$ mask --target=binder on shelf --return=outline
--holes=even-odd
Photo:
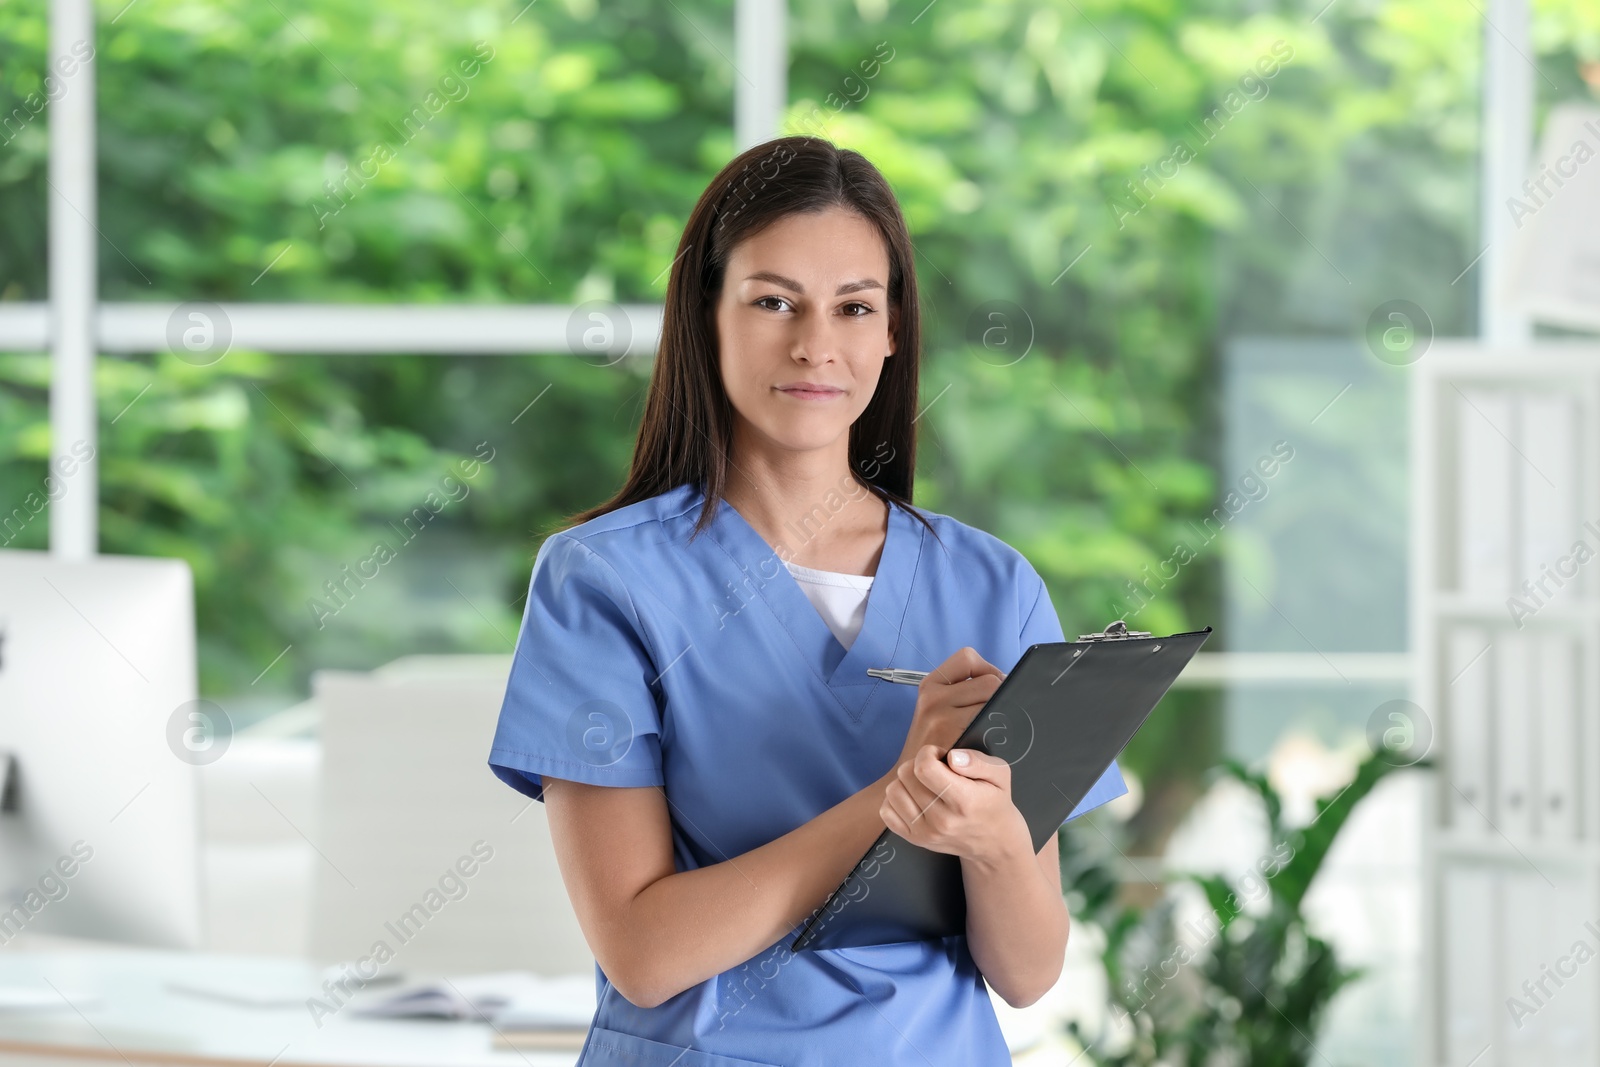
[[[1489,769],[1491,747],[1490,728],[1490,644],[1487,631],[1477,627],[1458,627],[1448,631],[1440,690],[1445,695],[1447,715],[1443,736],[1446,743],[1447,781],[1450,785],[1446,795],[1449,823],[1454,831],[1468,835],[1490,835],[1494,831],[1488,820],[1491,804]]]
[[[1538,679],[1539,791],[1538,815],[1541,839],[1554,843],[1574,843],[1578,839],[1583,800],[1579,764],[1581,756],[1578,699],[1578,658],[1574,635],[1556,631],[1540,636],[1536,674]]]
[[[1539,924],[1526,933],[1537,937],[1542,950],[1541,964],[1549,965],[1563,980],[1563,985],[1546,984],[1554,993],[1537,1015],[1523,1019],[1530,1029],[1536,1021],[1543,1026],[1537,1038],[1542,1046],[1539,1065],[1592,1063],[1596,1028],[1596,1004],[1600,1002],[1600,969],[1589,967],[1590,959],[1572,951],[1580,940],[1593,952],[1600,938],[1600,930],[1589,895],[1591,882],[1557,877],[1554,892],[1541,876],[1525,867],[1516,877],[1526,886],[1516,903],[1526,906],[1538,904],[1536,914]],[[1513,939],[1520,934],[1513,923],[1507,934]]]
[[[1536,637],[1532,634],[1507,631],[1496,635],[1494,645],[1493,757],[1492,778],[1495,784],[1495,803],[1489,815],[1499,831],[1516,844],[1533,838],[1535,800],[1533,762],[1537,731],[1535,662]]]
[[[1562,577],[1556,564],[1567,555],[1581,530],[1577,506],[1580,485],[1577,470],[1579,462],[1578,418],[1574,398],[1564,392],[1524,392],[1518,419],[1519,441],[1518,477],[1520,505],[1516,510],[1520,528],[1518,537],[1520,561],[1515,577],[1516,595],[1524,595],[1523,582],[1531,582],[1543,602],[1564,601],[1572,597],[1585,577],[1581,572]]]
[[[1501,600],[1512,594],[1513,582],[1514,455],[1512,448],[1514,407],[1512,395],[1507,390],[1471,387],[1460,390],[1456,405],[1458,445],[1458,588],[1464,596]]]
[[[1561,898],[1540,875],[1523,865],[1521,869],[1506,868],[1499,872],[1500,914],[1498,956],[1501,976],[1497,984],[1505,986],[1507,996],[1527,997],[1517,986],[1524,980],[1538,981],[1543,975],[1542,968],[1571,947],[1570,930],[1552,930]],[[1541,1009],[1512,1021],[1513,1006],[1509,1001],[1502,1008],[1501,1049],[1497,1058],[1507,1067],[1549,1067],[1546,1045],[1555,1005],[1546,1002]],[[1547,983],[1546,988],[1553,991],[1558,1001],[1565,992]],[[1576,931],[1580,924],[1574,919],[1569,926]]]
[[[1472,1064],[1495,1039],[1494,1023],[1503,1009],[1496,998],[1494,956],[1496,944],[1495,874],[1488,868],[1447,863],[1440,869],[1441,895],[1439,938],[1441,991],[1439,1044],[1445,1064]]]

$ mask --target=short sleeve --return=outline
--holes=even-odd
[[[543,775],[609,786],[661,786],[659,679],[633,601],[614,568],[579,540],[561,532],[546,539],[536,555],[507,685],[488,761],[495,776],[535,800],[543,800]]]
[[[1032,608],[1021,629],[1020,649],[1024,651],[1033,644],[1062,642],[1066,639],[1044,582],[1029,568],[1037,585],[1037,591]],[[1106,770],[1067,818],[1063,824],[1128,792],[1127,786],[1117,763],[1114,759]]]

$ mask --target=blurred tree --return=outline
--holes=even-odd
[[[727,22],[721,9],[665,18],[650,4],[569,5],[448,10],[421,4],[380,11],[354,4],[263,6],[159,0],[101,5],[95,65],[99,97],[101,288],[105,300],[512,302],[660,299],[684,212],[730,150],[731,81],[696,27]],[[372,666],[406,650],[504,650],[514,633],[538,532],[551,520],[590,504],[625,468],[649,362],[634,359],[604,371],[575,358],[279,357],[235,350],[205,369],[167,355],[101,359],[102,551],[180,555],[195,565],[203,642],[202,689],[216,697],[247,692],[268,663],[278,664],[262,684],[281,703],[303,690],[318,665]],[[381,614],[319,628],[308,604],[482,440],[494,447],[493,492],[472,493],[438,518],[500,570],[491,601],[448,600],[408,647],[395,645],[405,618]],[[0,300],[44,299],[47,113],[0,135]],[[45,364],[21,355],[0,362],[0,504],[8,511],[42,481],[48,445]],[[35,1],[0,8],[0,105],[44,93],[45,4]],[[9,548],[43,548],[49,523],[41,520],[5,537]]]
[[[1450,0],[1342,0],[1319,12],[1298,4],[1211,0],[1198,6],[1058,0],[890,6],[883,0],[796,0],[791,9],[791,131],[820,133],[866,153],[895,183],[916,240],[928,338],[919,502],[1001,535],[1040,567],[1068,633],[1101,627],[1217,503],[1215,374],[1220,339],[1244,332],[1350,334],[1381,301],[1404,296],[1428,308],[1440,333],[1469,330],[1474,286],[1450,283],[1474,257],[1477,13]],[[575,0],[487,5],[228,4],[207,0],[106,0],[99,8],[101,288],[106,300],[552,302],[659,300],[686,211],[732,153],[732,4]],[[104,551],[179,554],[196,565],[205,641],[203,688],[215,697],[257,688],[288,699],[319,665],[369,666],[409,648],[509,650],[536,540],[547,523],[602,498],[622,477],[648,374],[647,359],[601,369],[576,358],[273,357],[236,350],[208,369],[160,355],[101,360]],[[319,630],[306,602],[483,440],[493,444],[492,486],[441,512],[438,524],[495,574],[490,597],[447,599],[401,638],[392,614]],[[1154,852],[1218,752],[1217,711],[1209,695],[1180,691],[1127,756],[1147,791],[1133,848]],[[45,297],[46,112],[0,130],[0,301]],[[0,361],[0,514],[42,482],[46,426],[44,366],[20,355]],[[0,5],[0,115],[13,115],[44,88],[45,3]],[[1203,551],[1128,620],[1142,629],[1197,628],[1217,615],[1217,553]],[[1539,51],[1569,79],[1575,57],[1596,59],[1592,4],[1540,0]],[[43,521],[27,524],[10,547],[43,547]]]

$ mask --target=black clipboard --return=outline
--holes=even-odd
[[[1210,634],[1213,628],[1161,637],[1129,630],[1118,620],[1101,633],[1080,636],[1077,641],[1031,644],[953,747],[972,748],[1006,759],[1012,766],[1012,799],[1027,821],[1037,853],[1118,756]],[[965,933],[966,905],[959,856],[925,850],[886,829],[822,907],[808,919],[790,950],[841,948],[939,938]]]

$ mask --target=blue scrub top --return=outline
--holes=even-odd
[[[846,651],[770,545],[724,500],[706,530],[689,541],[705,495],[685,484],[546,538],[537,555],[489,762],[495,775],[525,795],[542,800],[542,775],[610,786],[659,786],[669,802],[676,867],[681,871],[729,860],[781,836],[871,784],[893,766],[912,720],[918,689],[867,677],[867,667],[933,668],[965,645],[1008,674],[1030,644],[1066,640],[1041,577],[1020,553],[986,532],[922,508],[943,544],[897,504],[890,507],[887,532],[861,631]],[[1011,1061],[985,984],[963,935],[885,945],[789,952],[798,927],[758,955],[651,1008],[637,1007],[619,994],[596,964],[598,1009],[578,1062],[583,1067],[831,1066],[851,1062],[885,1065],[1009,1065]],[[1127,792],[1114,762],[1069,819]],[[837,492],[819,510],[837,512],[846,500]]]

